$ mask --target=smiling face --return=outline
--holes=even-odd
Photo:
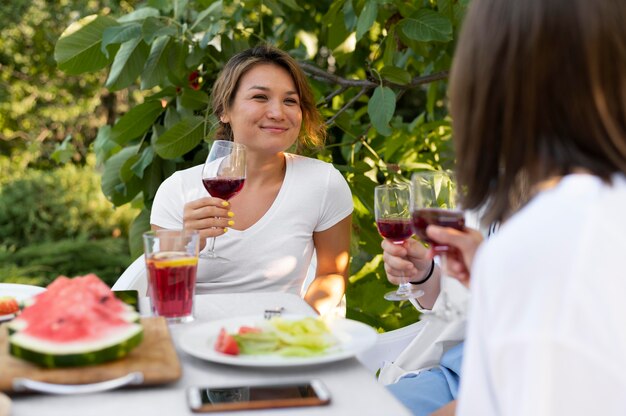
[[[293,80],[288,71],[278,65],[262,63],[255,66],[241,77],[233,102],[220,118],[223,123],[229,123],[233,133],[234,141],[244,144],[252,151],[259,150],[270,153],[276,153],[284,151],[294,144],[298,137],[302,124],[302,113],[299,96]]]

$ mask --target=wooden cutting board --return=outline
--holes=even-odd
[[[143,385],[156,385],[176,381],[181,377],[182,371],[165,318],[160,317],[142,318],[141,322],[144,328],[144,337],[140,345],[134,349],[123,359],[97,365],[69,368],[46,369],[9,355],[8,336],[7,325],[0,325],[0,391],[13,392],[12,382],[15,377],[24,377],[34,380],[60,384],[84,384],[104,381],[124,376],[131,372],[138,371],[142,372],[144,377]]]

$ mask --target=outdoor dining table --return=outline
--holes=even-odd
[[[284,313],[315,316],[314,310],[298,295],[282,293],[240,293],[236,294],[207,294],[197,295],[195,301],[195,322],[183,324],[173,324],[169,327],[182,367],[182,376],[178,381],[165,385],[127,388],[92,394],[61,396],[37,394],[13,396],[13,416],[78,415],[82,416],[97,415],[117,416],[158,415],[173,416],[194,414],[188,407],[185,391],[187,387],[211,385],[244,385],[261,382],[280,382],[319,379],[329,388],[332,402],[327,406],[240,411],[227,413],[234,415],[254,414],[261,415],[409,415],[409,411],[375,380],[375,376],[354,357],[338,361],[310,366],[286,367],[242,367],[215,363],[199,359],[185,353],[178,344],[180,337],[190,327],[217,320],[241,316],[257,315],[262,317],[265,310],[280,307],[284,307]],[[149,316],[149,300],[143,297],[140,301],[140,310],[143,316]]]

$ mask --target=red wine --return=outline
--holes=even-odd
[[[225,200],[228,200],[237,194],[243,187],[246,178],[222,178],[218,177],[216,178],[210,178],[202,180],[204,186],[211,195]]]
[[[409,238],[413,233],[411,226],[411,222],[409,219],[395,218],[385,218],[377,220],[377,225],[379,232],[382,236],[391,240],[395,243],[400,243]]]
[[[192,314],[193,300],[195,289],[197,265],[197,259],[183,252],[162,252],[154,255],[147,260],[147,264],[149,284],[149,292],[153,306],[157,315],[169,318],[190,316]]]
[[[424,209],[419,209],[412,213],[413,228],[416,234],[421,240],[426,242],[432,246],[436,251],[445,251],[450,250],[448,246],[443,244],[439,244],[427,237],[426,232],[427,225],[435,225],[454,228],[458,230],[463,230],[465,226],[464,213],[461,211],[450,210],[434,208],[426,208]]]

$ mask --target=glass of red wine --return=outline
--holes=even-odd
[[[202,182],[205,188],[211,196],[223,199],[227,201],[240,192],[244,185],[246,174],[246,149],[244,145],[230,141],[220,140],[215,140],[212,145],[208,156],[203,168],[202,175]],[[219,260],[228,260],[217,255],[215,251],[215,245],[216,237],[213,237],[208,251],[201,253],[199,257],[206,259]]]
[[[446,171],[426,171],[413,173],[411,181],[412,189],[411,211],[413,230],[420,239],[429,245],[439,259],[439,264],[442,271],[440,283],[440,295],[442,306],[440,317],[447,319],[453,318],[458,312],[449,301],[446,291],[446,281],[450,278],[445,274],[447,256],[455,254],[456,248],[432,240],[426,234],[426,228],[430,225],[435,225],[463,230],[465,226],[464,214],[462,210],[457,210],[456,199],[457,188],[452,172]]]
[[[375,187],[375,217],[378,230],[381,235],[395,244],[402,244],[413,235],[410,212],[410,187],[406,184],[388,184]],[[422,296],[424,292],[415,288],[415,287],[405,280],[405,275],[400,275],[401,282],[397,290],[385,294],[384,298],[391,301],[399,301],[413,299]]]

